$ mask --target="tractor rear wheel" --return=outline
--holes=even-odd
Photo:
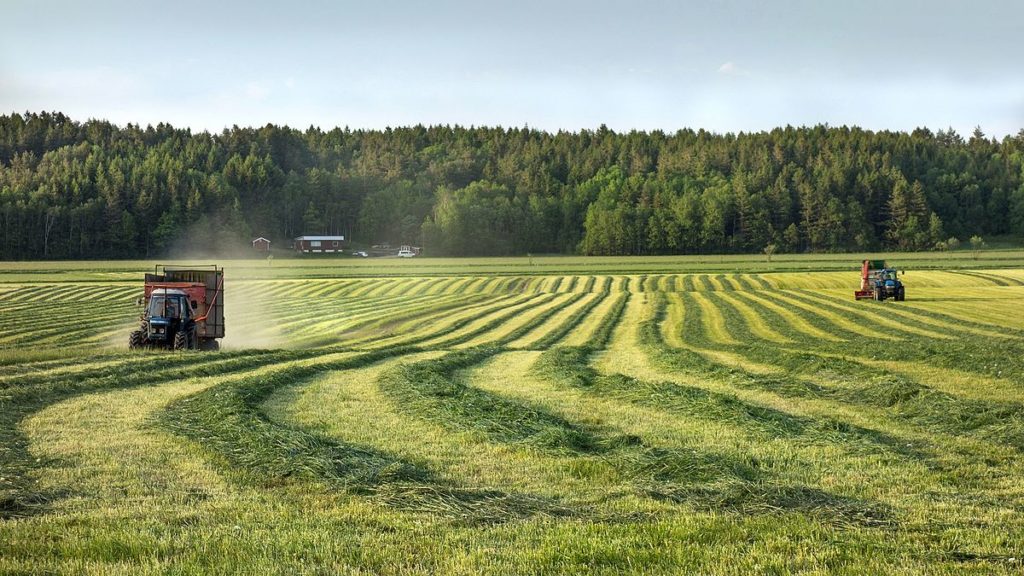
[[[140,349],[143,345],[144,336],[141,330],[135,330],[130,333],[129,338],[128,346],[130,350]]]

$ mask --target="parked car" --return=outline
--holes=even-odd
[[[415,253],[411,250],[405,249],[398,251],[398,257],[406,258],[410,258],[415,256]]]
[[[368,253],[364,251],[355,251],[357,252],[353,252],[353,256],[364,258],[368,257]]]

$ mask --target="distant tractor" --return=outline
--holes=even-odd
[[[218,340],[225,335],[223,287],[223,269],[216,266],[191,268],[174,268],[157,265],[154,274],[145,274],[144,309],[140,319],[140,326],[129,335],[129,349],[147,348],[218,350],[219,346]]]
[[[905,289],[902,281],[898,278],[899,273],[896,269],[887,267],[886,262],[881,260],[864,260],[862,264],[860,289],[855,291],[855,298],[858,300],[871,298],[877,301],[883,301],[889,298],[899,301],[905,301]]]

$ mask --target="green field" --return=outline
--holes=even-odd
[[[1022,573],[1024,560],[1024,251],[986,251],[975,260],[970,253],[887,255],[906,272],[907,302],[854,302],[858,255],[689,257],[329,260],[226,261],[227,336],[219,353],[126,352],[127,333],[136,322],[144,262],[0,263],[0,574],[249,573],[253,574],[808,573]]]

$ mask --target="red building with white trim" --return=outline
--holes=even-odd
[[[345,237],[340,236],[301,236],[294,239],[293,243],[293,247],[297,252],[304,253],[341,253]]]

